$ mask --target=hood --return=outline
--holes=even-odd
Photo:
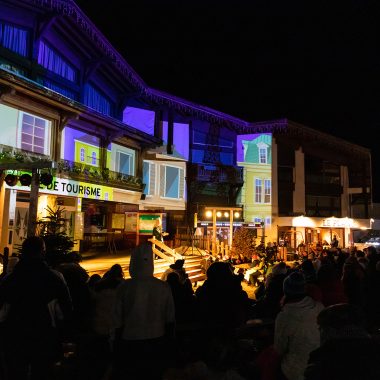
[[[136,278],[149,277],[153,276],[154,270],[153,256],[152,247],[150,243],[143,243],[134,249],[131,255],[129,270],[130,275],[132,278]]]

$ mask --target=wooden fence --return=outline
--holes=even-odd
[[[196,235],[192,236],[189,234],[176,234],[174,240],[174,248],[183,246],[187,246],[197,248],[211,253],[215,256],[217,255],[226,256],[230,254],[230,249],[229,245],[219,241],[220,240],[216,240],[216,244],[213,243],[211,237],[207,235],[208,236],[198,236]]]

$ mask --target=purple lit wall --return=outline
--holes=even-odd
[[[99,138],[89,135],[88,134],[74,129],[69,127],[65,127],[63,131],[63,135],[62,156],[63,159],[71,161],[75,161],[75,139],[87,144],[99,147]]]
[[[175,152],[174,150],[174,155],[182,158],[188,161],[189,157],[189,125],[181,123],[174,123],[173,130],[173,141]],[[168,123],[163,121],[163,139],[165,144],[167,144],[168,138]]]
[[[151,111],[143,109],[132,107],[126,107],[123,112],[123,122],[130,126],[131,126],[150,135],[154,136],[154,123],[155,115],[154,111]]]
[[[192,125],[193,126],[192,135],[192,162],[197,163],[221,163],[225,165],[235,165],[236,133],[229,129],[221,127],[214,128],[210,123],[202,121],[194,121]],[[210,159],[209,151],[215,152],[211,161]]]
[[[248,134],[246,135],[237,135],[237,162],[243,162],[245,161],[244,154],[244,149],[243,140],[246,141],[251,141],[256,139],[261,135],[259,134]]]

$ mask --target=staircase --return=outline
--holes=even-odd
[[[201,265],[203,258],[201,255],[187,255],[180,257],[185,260],[185,262],[183,267],[188,275],[188,277],[194,286],[200,281],[204,281],[206,277],[202,270]],[[168,269],[171,263],[170,263],[163,259],[155,259],[154,262],[154,276],[157,278],[161,278],[162,274]]]
[[[196,285],[200,281],[205,280],[205,273],[202,272],[201,264],[203,259],[203,254],[198,248],[195,252],[192,247],[183,247],[183,246],[173,249],[153,237],[147,240],[152,243],[152,250],[155,256],[160,257],[154,261],[154,277],[161,278],[162,274],[178,259],[185,259],[184,267],[191,282]]]
[[[194,286],[197,286],[199,281],[203,281],[206,279],[206,275],[202,270],[202,261],[207,252],[197,248],[186,246],[181,246],[174,249],[169,247],[165,243],[153,238],[147,240],[152,243],[152,250],[154,257],[160,257],[154,260],[154,276],[157,278],[161,278],[162,274],[168,269],[171,264],[175,263],[176,260],[181,259],[185,260],[183,267],[188,275],[188,277]],[[125,274],[125,278],[130,278],[129,271],[129,261],[130,257],[117,258],[108,257],[107,259],[103,259],[100,263],[82,263],[82,265],[90,275],[97,273],[102,276],[116,261],[121,265]]]
[[[190,280],[195,287],[199,281],[203,281],[206,277],[201,268],[204,252],[196,251],[192,252],[191,247],[180,247],[175,249],[175,250],[168,247],[161,243],[163,249],[166,249],[166,252],[156,250],[157,255],[161,258],[154,260],[154,277],[161,278],[162,274],[178,259],[185,259],[184,268],[188,274]],[[87,271],[90,276],[95,273],[103,276],[104,274],[113,264],[118,263],[121,265],[125,275],[125,278],[130,278],[129,267],[130,255],[118,257],[107,255],[108,256],[101,259],[93,259],[95,260],[88,259],[82,262],[81,266]]]

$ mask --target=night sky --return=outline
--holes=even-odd
[[[249,121],[259,121],[286,118],[345,139],[371,149],[374,172],[374,201],[380,202],[380,173],[380,151],[377,138],[380,121],[380,1],[376,0],[271,0],[219,0],[138,0],[122,2],[118,0],[97,1],[75,0],[80,7],[149,86]]]

